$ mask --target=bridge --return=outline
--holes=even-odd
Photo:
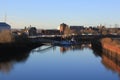
[[[50,44],[54,42],[55,41],[69,40],[70,40],[74,37],[75,40],[79,43],[82,41],[92,41],[97,39],[98,40],[102,38],[108,37],[113,38],[118,38],[116,39],[120,38],[120,35],[39,35],[35,36],[28,36],[28,38],[31,42],[35,43],[38,42],[36,43]]]
[[[66,52],[68,50],[80,50],[84,48],[92,48],[90,43],[89,42],[85,44],[83,43],[79,45],[74,45],[64,46],[60,46],[59,45],[60,49],[64,49],[65,50],[66,48]],[[52,46],[45,45],[43,46],[41,46],[37,48],[32,50],[31,52],[34,53],[34,52],[41,53],[41,54],[45,52],[49,52],[49,50],[52,50],[50,49],[55,50],[57,46],[54,46],[50,45]]]

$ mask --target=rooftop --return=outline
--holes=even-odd
[[[0,26],[3,26],[1,27],[6,26],[10,26],[10,25],[4,22],[0,22]]]

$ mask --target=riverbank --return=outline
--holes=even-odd
[[[0,52],[4,52],[2,53],[6,52],[4,53],[9,52],[14,52],[12,51],[17,52],[19,52],[28,50],[28,51],[34,48],[38,47],[42,45],[42,43],[38,42],[40,43],[36,42],[32,42],[29,38],[28,40],[28,36],[25,34],[19,35],[15,35],[11,33],[12,32],[8,30],[4,30],[0,32]]]
[[[6,51],[6,49],[8,53],[8,49],[10,51],[14,50],[15,51],[19,51],[30,50],[37,47],[42,46],[42,44],[41,43],[37,43],[25,42],[21,43],[15,42],[11,42],[13,43],[0,43],[0,51]]]
[[[102,48],[106,50],[107,50],[111,53],[115,53],[120,54],[120,41],[118,40],[113,39],[109,38],[104,38],[101,40]]]

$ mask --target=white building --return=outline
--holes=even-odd
[[[11,26],[8,24],[4,22],[0,22],[0,31],[3,30],[11,30]]]

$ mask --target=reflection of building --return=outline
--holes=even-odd
[[[64,53],[65,52],[69,49],[68,48],[62,47],[60,47],[60,52]]]
[[[60,52],[64,53],[65,52],[69,50],[84,50],[82,49],[87,48],[91,49],[91,44],[84,44],[84,47],[83,44],[79,44],[81,45],[73,45],[65,47],[66,46],[60,46]]]
[[[12,27],[8,24],[4,22],[0,22],[0,30],[10,30],[11,28]]]

